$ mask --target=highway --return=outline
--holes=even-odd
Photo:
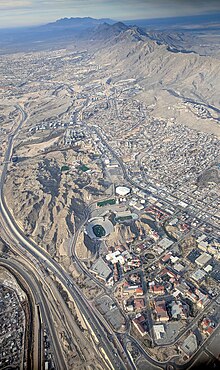
[[[22,230],[18,227],[9,210],[4,198],[4,186],[8,168],[8,163],[11,158],[14,138],[21,127],[27,116],[23,109],[19,105],[18,107],[22,113],[22,119],[15,132],[9,135],[8,146],[5,156],[0,182],[0,211],[8,232],[16,243],[16,241],[19,245],[30,253],[37,259],[43,262],[44,268],[49,270],[56,275],[56,276],[64,286],[72,298],[76,303],[81,312],[89,322],[92,329],[95,332],[99,339],[101,346],[105,352],[113,369],[119,369],[123,370],[126,369],[124,362],[120,357],[118,352],[115,356],[116,350],[112,342],[108,338],[106,330],[94,312],[93,307],[88,302],[78,287],[70,277],[68,273],[44,250],[26,236]],[[65,369],[65,367],[57,367],[61,370]]]
[[[81,313],[89,323],[92,330],[95,334],[99,341],[98,347],[103,349],[111,364],[109,368],[122,370],[135,369],[135,366],[131,360],[126,350],[122,353],[122,348],[115,334],[110,331],[104,321],[92,306],[74,281],[64,269],[49,255],[47,251],[42,248],[32,240],[28,238],[18,226],[12,216],[5,201],[4,194],[4,186],[8,168],[8,164],[12,156],[14,139],[22,126],[27,117],[25,112],[19,105],[15,106],[22,112],[22,118],[16,129],[8,138],[8,146],[5,155],[0,182],[0,212],[6,226],[8,233],[19,246],[30,253],[34,257],[41,262],[45,270],[51,271],[60,281],[68,292],[72,299],[78,307]],[[123,162],[104,139],[95,127],[88,127],[88,131],[92,129],[117,160],[123,173],[125,179],[132,185],[138,188],[146,191],[146,189],[135,183],[128,175]],[[55,352],[56,363],[57,369],[64,370],[67,368],[62,355],[62,351],[53,326],[51,322],[49,328]],[[125,333],[124,338],[133,342],[148,363],[154,365],[166,369],[167,362],[162,363],[155,360],[149,356],[136,339]],[[91,275],[76,256],[75,249],[75,244],[77,241],[78,234],[89,214],[89,206],[85,213],[85,219],[81,224],[78,230],[75,234],[72,241],[73,253],[75,261],[87,276],[91,277]],[[51,315],[45,297],[45,292],[40,291],[40,305],[45,321],[50,322]],[[98,284],[103,290],[103,284],[99,283]],[[26,276],[28,283],[31,278]],[[114,341],[110,339],[114,335]],[[92,279],[97,283],[97,279]],[[126,359],[127,365],[124,364]],[[176,365],[171,362],[172,365]]]
[[[43,321],[48,327],[52,341],[52,345],[54,350],[54,360],[57,368],[65,370],[66,368],[65,360],[64,360],[57,335],[53,325],[52,326],[50,311],[47,301],[45,298],[44,293],[38,279],[37,278],[30,269],[26,271],[26,268],[16,261],[7,259],[0,258],[0,265],[5,267],[11,269],[21,276],[26,282],[35,298],[35,304],[39,306],[41,314]],[[38,363],[38,369],[41,370],[42,364]],[[41,353],[42,349],[38,348],[39,353]],[[56,354],[60,354],[57,357]],[[40,343],[37,345],[40,346]]]

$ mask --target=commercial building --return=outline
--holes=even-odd
[[[105,282],[108,280],[112,273],[112,271],[102,258],[101,257],[97,259],[97,260],[92,266],[90,270],[93,273],[99,278]]]
[[[184,341],[180,348],[185,354],[189,359],[194,353],[197,350],[198,346],[196,335],[194,333],[190,333]]]
[[[161,248],[165,250],[169,248],[173,243],[174,242],[169,239],[165,237],[165,238],[162,239],[158,244]]]
[[[206,265],[212,258],[213,257],[209,254],[205,252],[203,253],[197,258],[196,257],[195,263],[200,267],[202,267]]]
[[[191,278],[197,282],[201,282],[204,278],[206,276],[206,272],[203,270],[199,269],[193,272],[191,277],[193,277]]]

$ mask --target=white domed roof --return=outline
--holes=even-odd
[[[130,188],[123,186],[119,186],[117,187],[116,188],[116,194],[121,196],[125,196],[129,194],[131,190]]]

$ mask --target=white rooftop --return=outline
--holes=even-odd
[[[130,188],[123,186],[119,186],[117,187],[116,188],[116,194],[121,196],[125,196],[129,194],[131,190]]]
[[[165,334],[165,329],[163,324],[159,324],[161,325],[153,325],[154,334],[157,340],[161,339],[162,338],[162,334]]]
[[[196,264],[200,266],[204,266],[207,263],[212,259],[212,256],[209,254],[205,252],[201,254],[195,261]]]
[[[173,241],[165,237],[165,238],[162,239],[158,244],[158,245],[164,249],[168,249],[173,243]]]

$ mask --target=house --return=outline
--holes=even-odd
[[[197,297],[198,301],[197,299],[197,305],[198,307],[203,309],[210,301],[211,300],[207,297],[209,296],[203,293],[198,289],[197,288],[195,292],[198,298]]]
[[[209,336],[210,335],[212,334],[215,329],[214,324],[209,318],[204,318],[201,324],[202,330],[203,333]]]
[[[145,293],[143,293],[143,289],[139,287],[135,290],[135,294],[139,296],[141,296]]]
[[[145,306],[145,302],[143,298],[135,298],[134,301],[134,306],[136,310],[140,310],[144,308]]]
[[[147,331],[146,330],[146,320],[144,316],[142,315],[139,316],[135,316],[137,317],[132,320],[132,321],[135,327],[139,333],[142,337],[146,335]]]
[[[160,285],[159,286],[155,285],[150,285],[149,290],[150,292],[158,295],[166,293],[165,292],[164,286]]]
[[[155,301],[155,311],[157,316],[156,321],[163,322],[167,322],[169,319],[169,317],[167,313],[165,301],[163,300],[158,300],[160,301]]]

